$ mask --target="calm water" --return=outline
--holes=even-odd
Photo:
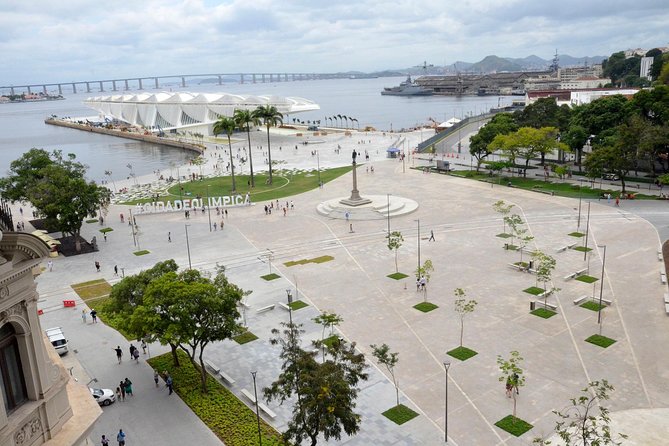
[[[511,97],[445,97],[441,96],[419,97],[381,96],[380,92],[383,88],[399,84],[405,78],[380,78],[375,79],[304,81],[257,84],[226,84],[221,86],[213,84],[189,85],[184,89],[179,86],[161,86],[162,91],[226,92],[244,94],[297,96],[312,100],[320,105],[321,111],[290,116],[286,121],[291,122],[294,117],[303,120],[320,120],[324,124],[325,118],[339,114],[358,119],[361,128],[370,125],[380,130],[408,128],[427,122],[430,117],[439,123],[453,117],[459,117],[481,113],[492,107],[511,104]],[[79,93],[75,95],[66,90],[62,93],[68,99],[61,101],[38,102],[0,105],[0,174],[4,174],[13,160],[32,147],[44,148],[48,150],[61,149],[65,153],[75,153],[78,160],[89,166],[89,178],[97,180],[104,179],[104,170],[112,170],[114,178],[126,177],[129,172],[127,165],[131,164],[135,173],[139,175],[165,168],[172,163],[184,163],[191,154],[174,148],[164,148],[154,145],[48,125],[42,121],[50,115],[82,117],[95,115],[94,111],[84,106],[82,102],[89,96],[111,93]]]

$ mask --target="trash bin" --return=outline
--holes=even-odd
[[[535,309],[536,303],[535,301],[531,301],[530,304],[530,311],[534,311]]]

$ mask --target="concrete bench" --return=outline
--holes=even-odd
[[[278,305],[282,308],[288,311],[292,311],[291,310],[290,306],[283,302],[277,302]]]
[[[665,293],[664,296],[664,300],[665,304],[669,304],[669,293]]]
[[[669,313],[669,303],[665,304],[665,311],[668,315]]]
[[[586,300],[592,297],[588,295],[585,295],[573,300],[573,304],[576,305],[578,305],[582,303]]]
[[[575,272],[564,277],[564,280],[567,281],[568,281],[575,278],[578,274]]]
[[[567,245],[564,246],[556,249],[557,254],[558,253],[566,251],[570,247]]]
[[[543,301],[538,300],[536,301],[535,302],[535,308],[550,308],[550,309],[555,311],[559,307],[555,304],[549,303],[548,302],[544,303]]]
[[[250,309],[252,307],[246,302],[242,301],[241,300],[240,305],[246,309]]]
[[[258,407],[272,419],[276,417],[276,413],[275,413],[264,404],[260,402],[258,402]],[[244,396],[250,400],[253,404],[256,404],[256,399],[254,395],[246,389],[242,389],[241,392]]]
[[[221,368],[208,360],[203,361],[207,367],[216,375],[220,376],[224,381],[231,385],[235,385],[235,380],[220,369]]]
[[[660,273],[660,277],[662,284],[667,284],[667,278],[665,273]]]
[[[519,271],[525,271],[526,269],[526,267],[523,267],[523,266],[511,263],[507,265],[508,266]]]
[[[273,310],[275,306],[276,305],[272,304],[264,307],[262,307],[256,310],[257,313],[262,313]]]
[[[587,268],[583,268],[583,269],[576,271],[576,275],[579,276],[585,274],[588,270]]]
[[[537,298],[541,299],[542,298],[549,296],[552,294],[552,290],[546,290],[546,291],[541,293],[537,295]]]

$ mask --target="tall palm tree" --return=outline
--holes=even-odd
[[[236,125],[235,121],[232,117],[222,116],[214,123],[212,130],[215,136],[224,133],[227,135],[229,148],[231,170],[232,176],[232,192],[236,192],[236,186],[234,172],[234,166],[232,154],[231,141],[231,136],[237,126]]]
[[[270,127],[283,124],[283,114],[279,112],[275,106],[269,105],[259,106],[253,111],[253,114],[257,119],[262,120],[267,129],[268,150],[269,168],[269,184],[271,185],[273,181],[272,170],[271,148],[270,145]]]
[[[342,116],[343,115],[339,114],[335,116],[337,116],[337,117],[340,121],[339,127],[341,127],[343,125]]]
[[[346,128],[348,128],[348,117],[344,115],[342,115],[342,119],[346,121]]]
[[[246,130],[248,141],[248,154],[250,166],[250,186],[254,188],[254,176],[252,158],[252,151],[250,137],[250,125],[256,126],[260,124],[260,120],[256,117],[252,111],[247,109],[236,109],[233,115],[233,119],[237,127]]]

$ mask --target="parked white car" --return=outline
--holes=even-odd
[[[114,392],[110,389],[89,388],[92,395],[100,406],[108,406],[116,401],[116,396]]]

